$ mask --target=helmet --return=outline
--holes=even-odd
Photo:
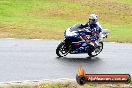
[[[92,24],[96,24],[97,20],[98,20],[98,16],[95,14],[91,14],[89,17],[89,23]]]

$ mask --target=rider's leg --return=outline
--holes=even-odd
[[[93,45],[90,44],[91,40],[86,37],[87,36],[82,36],[82,37],[86,42],[89,47],[90,45],[90,50],[93,51],[95,49]]]
[[[90,43],[90,40],[85,36],[80,36],[88,43]]]
[[[88,39],[90,39],[92,44],[94,47],[94,48],[98,48],[99,46],[99,45],[96,41],[99,39],[95,36],[92,36]]]
[[[94,47],[97,48],[99,46],[96,41],[94,41],[92,40],[91,42]]]

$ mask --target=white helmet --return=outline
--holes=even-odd
[[[96,24],[97,20],[98,20],[98,16],[95,14],[91,14],[89,17],[89,23],[92,24]]]

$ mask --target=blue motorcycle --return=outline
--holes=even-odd
[[[100,32],[100,36],[99,39],[95,42],[98,42],[99,46],[99,47],[93,50],[93,46],[92,48],[91,44],[87,44],[86,42],[82,40],[80,36],[82,35],[80,34],[84,33],[84,30],[80,29],[79,28],[80,24],[77,24],[73,26],[66,29],[64,33],[64,38],[65,38],[58,46],[56,50],[56,54],[60,57],[63,57],[67,55],[68,53],[73,54],[82,54],[86,53],[91,57],[97,56],[103,49],[103,40],[105,37],[106,39],[109,33],[107,29],[103,30],[101,34]],[[90,36],[90,32],[86,31],[85,30],[85,34],[87,35],[88,38]],[[70,30],[71,30],[71,28],[73,28],[72,31],[73,29],[72,33]]]

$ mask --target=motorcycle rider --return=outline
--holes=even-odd
[[[98,21],[98,16],[95,14],[91,14],[89,17],[89,18],[88,22],[84,25],[80,24],[77,24],[73,26],[68,28],[65,32],[65,33],[68,37],[71,36],[75,35],[73,36],[77,35],[78,31],[80,31],[80,28],[82,32],[81,37],[82,39],[86,41],[86,42],[90,47],[91,49],[90,50],[92,51],[99,47],[99,44],[95,41],[99,39],[99,36],[102,31],[102,28]],[[72,41],[77,41],[75,40],[74,39],[74,38],[73,37]],[[87,35],[91,35],[90,36],[88,39]],[[90,32],[85,32],[88,31]]]
[[[91,14],[89,17],[89,19],[88,21],[85,25],[81,25],[79,28],[83,29],[84,27],[85,29],[90,31],[91,35],[89,38],[85,36],[87,35],[84,33],[84,35],[83,33],[81,37],[85,40],[87,44],[91,46],[92,50],[93,50],[98,47],[99,47],[98,43],[95,41],[99,39],[99,36],[102,31],[102,28],[98,21],[98,16],[95,14]],[[93,44],[90,44],[91,43]]]

